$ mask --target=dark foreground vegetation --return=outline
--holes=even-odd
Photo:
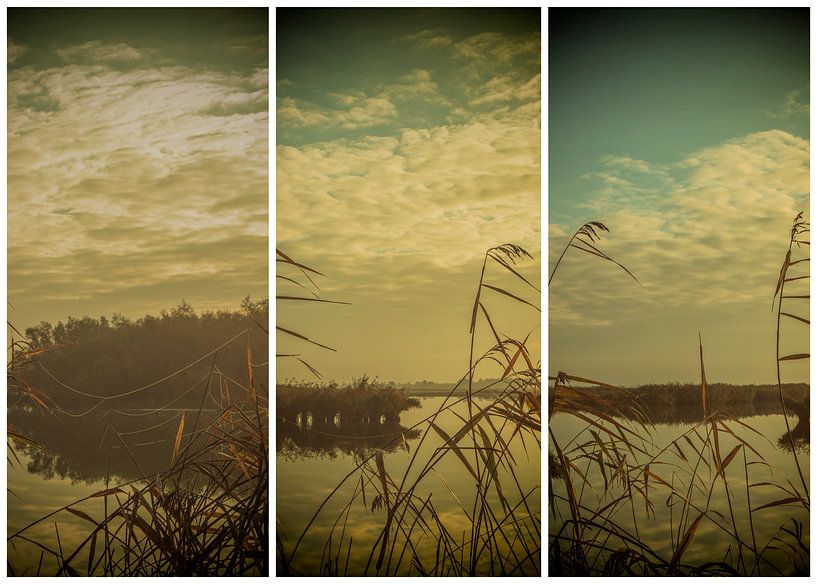
[[[531,333],[516,338],[499,334],[503,323],[491,318],[489,308],[496,301],[520,302],[538,311],[539,288],[520,275],[513,265],[532,257],[518,245],[506,244],[487,250],[474,300],[470,325],[471,351],[463,377],[448,393],[435,412],[408,428],[385,438],[377,447],[358,453],[346,476],[300,525],[278,525],[276,570],[279,576],[363,576],[367,575],[412,576],[541,575],[541,520],[539,480],[522,476],[532,459],[541,457],[541,373],[525,345]],[[318,298],[312,277],[320,272],[295,261],[279,250],[278,261],[290,271],[279,276],[307,288]],[[361,510],[378,518],[381,525],[371,537],[352,536],[355,517]],[[307,409],[298,403],[297,388],[288,388],[280,395],[289,418]],[[384,454],[405,444],[407,431],[417,436],[406,453],[407,464],[394,465]],[[477,388],[475,381],[477,366],[501,377],[501,385]],[[481,349],[473,345],[477,330],[489,332],[496,343]],[[312,560],[304,550],[307,539],[324,550],[319,561]],[[340,405],[334,398],[327,410],[314,400],[310,403],[328,419]],[[469,476],[465,486],[452,486],[445,478],[464,471]],[[318,344],[287,328],[282,332],[302,343]],[[396,394],[390,400],[409,408],[413,402],[402,394]],[[522,287],[524,292],[508,292],[502,276]],[[440,419],[455,416],[455,428],[442,429]],[[301,434],[324,433],[324,429],[302,426]],[[539,314],[531,319],[531,330],[538,328]],[[454,513],[447,512],[451,500],[459,504]],[[322,396],[324,390],[317,386],[312,397]],[[353,395],[355,387],[337,389]],[[363,412],[352,409],[352,417],[360,417]],[[341,429],[350,413],[340,418]],[[279,502],[288,495],[278,490]],[[288,295],[278,299],[294,300]]]
[[[7,375],[10,401],[9,472],[21,472],[19,452],[27,453],[33,461],[29,470],[87,480],[103,479],[105,487],[88,497],[57,509],[43,509],[43,516],[8,536],[8,572],[13,575],[202,576],[268,575],[268,487],[267,302],[246,300],[241,311],[198,315],[185,303],[170,312],[132,322],[122,319],[71,319],[54,327],[44,324],[29,330],[28,338],[12,338]],[[78,540],[60,533],[61,519],[70,515],[87,523],[87,532]],[[36,546],[40,553],[39,566],[15,566],[16,546]],[[32,539],[31,534],[42,524],[54,525],[54,537]],[[32,419],[52,419],[51,423],[35,424]]]
[[[809,575],[809,491],[804,469],[808,469],[807,449],[802,448],[808,432],[808,385],[783,383],[786,363],[810,358],[808,352],[781,353],[781,323],[797,326],[810,324],[802,300],[808,298],[808,225],[799,214],[793,221],[787,251],[772,295],[777,323],[776,354],[777,385],[746,387],[707,383],[704,344],[699,340],[700,383],[693,386],[651,386],[622,391],[604,383],[561,371],[551,376],[549,466],[550,493],[549,570],[551,576],[766,576]],[[598,222],[588,222],[575,231],[549,277],[552,282],[559,264],[572,248],[616,264],[635,280],[635,276],[597,247],[607,227]],[[772,439],[738,418],[743,411],[777,413],[785,423],[786,432],[778,441],[779,451],[763,450]],[[678,416],[687,421],[673,435],[657,440],[653,424],[666,416]],[[570,425],[569,436],[556,436],[556,417],[562,425]],[[793,429],[789,419],[792,413],[800,418]]]

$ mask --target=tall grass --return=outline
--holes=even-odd
[[[57,564],[51,575],[138,576],[260,576],[268,574],[268,481],[269,457],[266,401],[248,341],[246,355],[247,381],[239,382],[220,372],[213,354],[198,409],[181,413],[174,440],[167,443],[166,469],[151,476],[140,471],[138,478],[118,483],[108,473],[104,489],[51,512],[7,536],[9,546],[34,545],[42,551],[36,574],[26,569],[25,575],[47,575],[42,568]],[[87,523],[87,533],[79,543],[70,547],[60,536],[60,519],[69,514]],[[54,522],[57,546],[29,534],[47,522]],[[118,430],[109,424],[108,430],[137,468],[141,469],[139,460]],[[218,404],[217,416],[205,421],[203,411],[207,397]],[[17,575],[11,558],[8,566],[10,575]]]
[[[661,442],[635,394],[623,391],[611,392],[611,385],[561,372],[551,378],[549,478],[551,526],[549,537],[549,570],[551,575],[763,575],[808,574],[809,566],[807,524],[809,506],[808,489],[793,442],[792,454],[802,485],[774,478],[774,461],[763,458],[761,445],[766,438],[756,429],[714,408],[707,380],[703,344],[699,338],[700,392],[701,418],[673,440]],[[806,229],[801,214],[794,221],[789,248],[774,296],[780,295],[778,322],[785,283],[802,278],[787,276],[791,262],[791,246]],[[572,439],[557,440],[553,417],[558,414],[562,420],[574,419]],[[778,373],[780,361],[808,357],[804,353],[780,357],[778,328]],[[786,404],[778,376],[780,402],[785,418]],[[805,318],[787,315],[807,323]]]
[[[357,463],[317,508],[297,537],[290,537],[279,527],[277,537],[277,570],[279,575],[416,575],[423,576],[540,575],[541,519],[538,502],[540,485],[522,479],[520,469],[530,457],[539,457],[541,446],[541,377],[539,364],[534,362],[527,346],[531,333],[520,339],[502,335],[489,309],[487,296],[494,294],[537,311],[538,288],[520,273],[516,264],[532,257],[522,247],[507,244],[488,249],[484,256],[469,327],[470,343],[468,370],[434,412],[408,429],[421,432],[419,439],[411,444],[407,463],[394,469],[384,454],[390,445],[360,457]],[[362,505],[371,514],[377,513],[382,522],[374,542],[353,541],[350,519],[353,505]],[[303,544],[319,525],[330,525],[318,564],[299,559]],[[498,268],[537,294],[531,299],[488,280]],[[474,372],[480,365],[496,366],[502,381],[480,389],[474,388]],[[486,327],[494,341],[486,351],[478,352],[475,342],[478,328]],[[455,487],[445,478],[457,473],[468,473],[467,487]],[[362,568],[349,570],[351,556],[368,558]],[[339,501],[340,513],[329,515],[328,510],[350,488],[350,498]],[[458,420],[459,426],[447,432],[441,419],[448,417]],[[455,525],[454,518],[465,518],[465,531]],[[404,441],[404,432],[394,436],[390,443]],[[455,503],[458,514],[442,512]],[[455,397],[454,392],[466,388],[465,396]]]

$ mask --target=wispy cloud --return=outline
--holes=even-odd
[[[96,40],[55,50],[61,59],[67,63],[100,63],[133,62],[156,56],[158,51],[147,48],[137,48],[124,43],[109,43]]]
[[[9,185],[9,295],[17,307],[36,318],[54,318],[98,306],[139,313],[186,299],[200,302],[198,307],[235,305],[246,293],[264,294],[267,278],[267,69],[257,69],[245,75],[174,66],[137,65],[124,71],[107,66],[109,62],[140,61],[152,51],[94,41],[60,51],[69,64],[42,70],[30,67],[10,70],[8,85],[9,107],[8,177]]]
[[[787,94],[783,109],[785,115],[795,115],[808,116],[810,111],[808,99],[803,97],[800,90],[796,90]]]
[[[391,122],[397,115],[397,109],[388,99],[380,97],[367,97],[362,94],[353,95],[349,94],[331,94],[339,106],[334,109],[319,106],[304,100],[287,97],[278,99],[277,116],[277,122],[283,126],[291,128],[306,128],[319,127],[340,128],[349,130],[367,128]]]
[[[424,30],[413,34],[404,36],[401,40],[425,49],[448,47],[454,44],[453,39],[443,33],[428,30]]]
[[[379,90],[378,94],[395,102],[412,102],[427,103],[450,107],[451,101],[442,94],[430,71],[422,69],[414,69],[399,78],[395,83],[387,84]]]
[[[459,39],[455,39],[442,33],[426,30],[403,38],[404,42],[422,49],[447,51],[460,65],[459,86],[469,98],[471,107],[516,100],[538,99],[540,80],[539,75],[531,72],[538,70],[541,38],[538,33],[516,37],[497,32],[485,32]]]

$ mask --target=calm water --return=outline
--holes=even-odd
[[[787,480],[802,489],[800,479],[787,441],[785,421],[782,415],[759,415],[742,418],[740,422],[756,430],[760,435],[735,422],[727,423],[736,434],[746,440],[768,464],[749,464],[748,469],[749,484],[769,482],[786,485]],[[613,516],[615,521],[632,532],[636,520],[641,539],[668,560],[672,556],[673,542],[678,540],[678,534],[669,527],[677,523],[680,506],[677,498],[672,506],[666,505],[669,489],[652,480],[650,496],[654,506],[654,513],[647,514],[643,497],[636,498],[635,521],[629,505]],[[803,522],[805,545],[809,544],[809,514],[799,505],[786,505],[760,510],[752,515],[757,545],[761,548],[777,534],[783,525],[791,528],[790,517]],[[690,545],[682,557],[684,563],[700,565],[706,562],[723,561],[728,552],[728,539],[712,521],[704,520],[699,526]],[[746,474],[742,452],[738,454],[726,470],[730,488],[729,494],[741,536],[751,542],[747,509]],[[551,427],[561,447],[576,446],[593,439],[589,433],[581,430],[586,426],[569,415],[559,413],[552,418]],[[669,482],[674,477],[688,476],[680,457],[670,450],[659,458],[659,463],[651,464],[651,471]],[[652,432],[656,453],[689,430],[691,424],[657,424]],[[806,420],[798,426],[798,418],[792,415],[790,423],[797,441],[799,458],[807,483],[809,480],[808,425]],[[596,465],[590,465],[585,469],[590,483],[596,489],[585,489],[582,496],[584,504],[596,509],[605,483]],[[750,488],[751,506],[755,508],[790,496],[770,485],[761,485]],[[718,479],[709,508],[724,515],[726,524],[731,525],[726,491]],[[719,432],[721,457],[725,457],[739,442],[724,432]],[[766,556],[782,569],[787,565],[783,553],[772,552]],[[552,536],[562,526],[562,521],[550,519],[549,531]],[[701,467],[698,474],[708,483],[713,480],[707,468]],[[553,480],[554,490],[564,495],[564,481]],[[703,509],[706,504],[706,497],[699,494],[694,500]],[[747,450],[749,462],[761,460],[758,456]],[[763,573],[774,574],[773,570],[766,566]],[[685,447],[688,456],[690,452],[688,443]],[[736,554],[734,543],[730,553]]]
[[[52,415],[23,415],[11,413],[10,420],[16,429],[47,446],[45,454],[27,447],[15,449],[21,464],[8,465],[8,534],[12,533],[49,512],[103,489],[108,473],[112,484],[140,476],[135,464],[106,429],[112,421],[121,432],[134,432],[123,436],[145,472],[153,472],[167,465],[180,412],[163,412],[160,418],[151,417],[151,424],[161,424],[145,432],[145,418],[109,415],[84,418],[80,421]],[[387,438],[375,436],[353,438],[320,426],[283,431],[279,420],[277,463],[277,524],[290,550],[321,502],[358,463],[360,450],[383,447]],[[790,481],[799,486],[799,480],[790,451],[780,447],[786,428],[781,415],[743,417],[740,421],[761,432],[763,438],[733,423],[736,432],[747,439],[770,466],[750,465],[750,483]],[[451,460],[438,467],[441,474],[427,477],[421,495],[431,494],[442,520],[454,534],[468,531],[468,521],[449,491],[449,486],[466,502],[473,496],[473,479],[451,454]],[[317,572],[331,525],[352,495],[356,474],[325,507],[301,544],[294,563],[302,572]],[[386,510],[365,508],[360,499],[352,505],[347,533],[354,537],[348,573],[361,573],[385,521]],[[25,533],[55,550],[58,545],[53,521],[57,522],[64,551],[76,545],[89,533],[90,523],[67,512],[62,512]],[[670,518],[675,509],[667,507],[656,484],[653,498],[655,518],[637,508],[640,535],[659,553],[671,554]],[[687,563],[723,560],[723,538],[717,527],[704,520],[682,560]],[[759,546],[768,541],[791,516],[803,522],[808,546],[808,515],[798,507],[784,506],[756,512],[754,528]],[[511,450],[519,466],[518,478],[521,484],[535,489],[540,483],[540,450],[529,438],[524,449],[520,443]],[[742,530],[748,529],[742,455],[738,455],[728,470],[733,506]],[[17,573],[35,573],[40,556],[38,547],[18,540],[8,546],[8,558]],[[402,443],[384,453],[385,468],[391,476],[401,476],[418,444],[418,434],[407,434],[408,453]],[[402,431],[434,412],[443,401],[443,397],[423,397],[420,408],[403,412],[397,429],[385,425],[382,434]],[[550,422],[559,442],[581,441],[574,418],[559,413]],[[658,446],[668,444],[688,429],[688,425],[657,424],[652,436]],[[780,491],[768,485],[751,489],[752,507],[783,498]],[[92,499],[76,507],[96,518],[102,517],[102,499]],[[437,423],[451,433],[463,423],[452,413],[444,413]],[[725,492],[717,488],[710,507],[726,512]],[[442,443],[440,438],[431,436],[419,456],[429,454]],[[808,481],[808,444],[800,444],[799,456]],[[736,442],[722,433],[721,452],[727,453]],[[435,554],[431,542],[416,542],[420,553]],[[539,493],[529,499],[532,512],[541,513]],[[52,573],[56,565],[45,553],[42,571]],[[625,526],[633,521],[629,511],[616,518]],[[672,472],[659,466],[653,472],[668,479]],[[588,477],[601,481],[591,465]],[[82,561],[71,564],[83,574]],[[797,427],[798,419],[792,416],[791,427]],[[550,519],[551,531],[559,524]]]
[[[157,412],[130,410],[121,413],[109,412],[77,418],[36,410],[26,411],[12,408],[9,412],[9,421],[17,432],[34,440],[46,449],[40,450],[24,445],[16,445],[14,450],[20,464],[9,453],[7,466],[8,486],[7,502],[8,534],[12,534],[49,513],[105,489],[107,476],[112,486],[163,470],[169,466],[173,444],[181,413],[186,412],[186,434],[191,431],[196,412],[185,410],[168,410]],[[85,539],[93,527],[88,521],[62,510],[56,515],[25,531],[24,535],[54,550],[61,546],[66,555]],[[40,547],[15,538],[8,546],[8,558],[16,574],[35,575],[40,559]],[[98,497],[72,506],[98,520],[104,516],[104,498]],[[87,573],[87,547],[70,565],[83,575]],[[51,554],[44,553],[42,574],[54,574],[58,565]],[[216,415],[216,411],[204,411],[199,421],[199,430]],[[133,455],[128,454],[109,426],[115,427]]]
[[[277,509],[278,529],[285,534],[287,546],[290,550],[323,500],[358,463],[353,438],[341,437],[335,448],[326,428],[320,428],[320,434],[305,429],[288,431],[286,445],[277,453]],[[464,533],[470,533],[470,523],[449,490],[453,490],[468,509],[474,493],[474,480],[452,453],[438,467],[439,474],[428,475],[417,494],[423,498],[431,494],[439,515],[455,539],[459,541]],[[308,574],[318,573],[324,548],[331,526],[348,502],[359,479],[357,472],[324,509],[298,549],[294,564],[299,571]],[[363,573],[374,544],[386,521],[386,509],[368,510],[360,498],[352,505],[346,535],[353,535],[353,544],[347,573],[354,575]],[[517,477],[525,489],[535,489],[534,494],[528,498],[531,514],[541,514],[540,475],[541,450],[530,437],[526,437],[527,453],[521,442],[512,447],[512,453],[519,466]],[[409,451],[404,447],[393,449],[384,455],[385,470],[398,481],[406,469],[419,441],[416,436],[407,440]],[[405,411],[401,414],[400,425],[405,429],[435,412],[444,401],[444,397],[422,397],[420,408]],[[441,414],[438,423],[450,435],[463,425],[454,413]],[[436,541],[418,538],[414,543],[423,558],[434,558]],[[439,437],[430,435],[417,457],[423,461],[443,443]],[[383,447],[373,438],[362,438],[365,447]],[[505,493],[512,506],[521,500],[521,496]],[[465,403],[454,410],[465,415]],[[478,405],[486,405],[487,401],[477,400]],[[279,430],[279,447],[283,437]],[[332,546],[338,546],[336,537]]]

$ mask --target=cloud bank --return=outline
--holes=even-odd
[[[267,194],[268,158],[267,69],[257,68],[248,75],[175,65],[158,56],[158,49],[92,41],[55,50],[64,63],[60,66],[11,68],[8,75],[9,295],[23,321],[62,318],[77,311],[107,313],[114,311],[139,314],[178,303],[184,297],[198,308],[235,306],[245,294],[264,295],[267,281]]]
[[[279,322],[341,349],[340,354],[309,353],[309,361],[321,372],[347,379],[364,371],[390,379],[456,379],[467,364],[469,310],[483,255],[489,247],[510,242],[524,246],[537,259],[518,268],[531,279],[538,282],[540,254],[540,89],[538,36],[514,37],[496,33],[461,38],[425,31],[399,39],[389,48],[415,56],[403,68],[344,90],[301,91],[298,78],[280,80],[277,86],[287,94],[278,98],[279,141],[276,152],[277,245],[293,257],[328,274],[319,283],[326,297],[351,301],[353,306],[331,310],[316,310],[279,302]],[[525,335],[539,314],[531,311],[515,314],[512,300],[486,297],[503,332]],[[304,376],[301,366],[280,362],[277,377]],[[292,339],[278,335],[279,344],[298,352]],[[530,348],[536,355],[539,341],[531,337]]]
[[[731,355],[722,362],[734,368],[731,379],[768,381],[773,370],[774,337],[771,301],[780,268],[786,253],[791,225],[796,213],[809,210],[809,142],[778,129],[754,133],[698,151],[674,163],[658,165],[624,156],[606,156],[600,161],[599,170],[584,177],[596,190],[583,210],[585,220],[601,220],[613,233],[605,234],[599,248],[626,265],[644,285],[639,287],[614,265],[571,249],[561,264],[550,288],[549,320],[552,338],[564,338],[569,329],[581,338],[607,340],[637,327],[645,337],[653,333],[668,346],[673,345],[670,331],[686,331],[689,327],[729,339]],[[553,222],[549,227],[549,262],[551,270],[577,225]],[[551,359],[562,364],[581,361],[582,351],[557,344],[552,345]],[[801,349],[808,344],[807,330],[785,324],[784,336]],[[808,294],[808,279],[790,284],[791,294]],[[656,362],[673,370],[671,353],[667,350]],[[792,267],[792,275],[808,274],[808,262]],[[808,314],[808,303],[792,308],[797,314]],[[793,252],[796,258],[808,256],[808,247]],[[747,331],[754,335],[751,340],[739,336]],[[635,354],[623,358],[639,362]]]

